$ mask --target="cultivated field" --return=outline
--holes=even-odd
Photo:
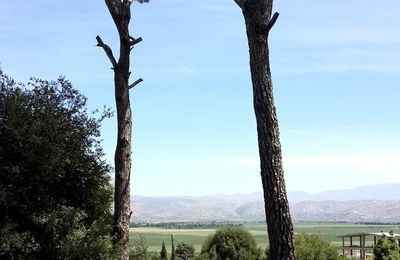
[[[148,227],[141,227],[139,228],[131,228],[130,239],[131,243],[138,238],[140,234],[144,236],[149,246],[149,251],[160,251],[162,243],[164,240],[168,251],[170,251],[171,245],[170,235],[174,234],[175,247],[179,242],[192,243],[198,253],[200,250],[203,242],[207,236],[214,233],[216,229],[172,229]],[[295,233],[302,233],[300,232],[319,234],[324,237],[333,244],[339,245],[340,241],[336,236],[345,234],[361,232],[373,232],[388,231],[392,230],[396,233],[400,233],[399,226],[393,225],[371,225],[348,223],[333,223],[325,222],[315,223],[306,222],[295,224]],[[266,228],[266,224],[262,223],[243,223],[245,229],[252,233],[260,247],[265,248],[267,244]]]

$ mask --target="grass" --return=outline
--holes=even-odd
[[[172,229],[148,227],[143,227],[139,228],[131,228],[130,233],[130,239],[131,243],[139,238],[140,234],[144,236],[149,246],[149,251],[160,251],[162,243],[164,240],[168,251],[170,251],[171,245],[171,234],[174,234],[174,242],[176,247],[181,242],[192,244],[195,248],[196,252],[200,251],[203,242],[207,236],[212,235],[215,231],[215,229]],[[321,222],[317,223],[313,222],[303,222],[295,224],[294,229],[296,234],[304,232],[307,233],[319,234],[333,244],[338,245],[342,242],[337,236],[345,234],[363,232],[373,232],[388,231],[392,230],[396,233],[400,232],[399,226],[393,225],[371,225],[348,223],[339,223]],[[265,223],[244,223],[244,228],[250,232],[255,238],[258,244],[261,248],[265,248],[267,244],[266,225]]]

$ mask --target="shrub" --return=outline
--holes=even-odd
[[[208,257],[208,259],[218,259],[226,260],[224,259],[237,260],[245,259],[252,260],[256,260],[261,259],[262,251],[258,248],[255,240],[251,234],[247,231],[241,228],[228,227],[217,230],[215,234],[207,238],[203,245],[201,252],[201,257]]]
[[[386,237],[388,236],[383,235],[378,239],[377,244],[374,248],[373,252],[374,256],[374,260],[400,260],[399,246],[398,245],[396,239],[392,236]],[[393,235],[393,232],[391,232],[391,235]]]
[[[306,260],[310,259],[317,260],[337,260],[341,259],[339,255],[338,249],[334,246],[330,245],[330,243],[316,234],[310,234],[302,233],[295,236],[295,254],[297,260]]]

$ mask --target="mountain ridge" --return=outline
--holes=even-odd
[[[400,218],[400,183],[363,186],[349,189],[327,191],[314,194],[298,191],[288,193],[291,214],[294,221],[347,221],[398,222]],[[263,200],[261,191],[251,193],[242,193],[230,195],[222,194],[199,196],[160,196],[156,197],[144,196],[135,196],[131,198],[133,213],[133,219],[138,222],[196,221],[201,220],[256,220],[265,219]]]

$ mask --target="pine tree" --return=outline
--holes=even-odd
[[[160,256],[161,260],[167,260],[167,252],[165,244],[165,243],[163,240],[162,246],[161,253],[160,251]]]
[[[131,18],[131,8],[132,0],[104,0],[118,30],[120,44],[120,55],[118,60],[115,58],[111,49],[98,35],[96,38],[97,42],[97,46],[103,48],[112,65],[114,73],[115,94],[118,130],[117,139],[117,143],[114,160],[115,180],[114,213],[113,227],[115,238],[114,243],[115,247],[121,247],[121,257],[125,260],[129,260],[129,226],[131,214],[130,203],[130,187],[131,157],[132,151],[131,147],[132,133],[132,111],[131,111],[129,90],[139,83],[143,81],[141,78],[129,85],[129,78],[131,73],[130,68],[130,54],[134,46],[143,40],[140,38],[135,38],[130,35],[129,29],[129,25]],[[149,2],[149,0],[138,0],[139,3]]]
[[[175,254],[175,250],[174,241],[173,234],[171,234],[171,238],[172,248],[171,256],[170,260],[176,260]]]
[[[284,176],[278,121],[274,102],[271,73],[269,59],[268,37],[271,29],[275,23],[278,17],[278,13],[272,14],[273,0],[234,0],[241,9],[244,16],[249,47],[250,61],[250,66],[253,89],[253,102],[257,126],[259,150],[261,176],[264,194],[265,209],[271,259],[278,260],[295,260],[293,236],[294,235],[287,197]]]

